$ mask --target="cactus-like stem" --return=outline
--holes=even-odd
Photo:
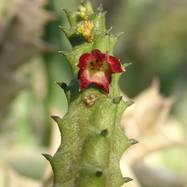
[[[105,25],[105,12],[100,8],[94,13],[89,2],[85,1],[80,7],[78,12],[72,13],[65,11],[67,15],[70,25],[69,29],[62,29],[68,38],[72,46],[72,52],[62,52],[73,69],[75,77],[68,86],[64,83],[57,83],[63,89],[66,94],[69,105],[67,114],[62,118],[55,116],[51,116],[58,124],[61,134],[61,144],[58,150],[54,156],[44,155],[51,165],[54,173],[54,187],[119,187],[128,181],[127,178],[123,178],[120,170],[119,163],[121,157],[123,153],[130,145],[136,142],[134,139],[128,140],[120,126],[120,120],[122,112],[132,103],[123,101],[119,89],[118,82],[121,73],[115,74],[112,75],[110,84],[109,93],[106,93],[107,89],[103,90],[97,87],[97,84],[90,84],[87,88],[80,91],[79,86],[80,83],[77,79],[78,69],[77,65],[82,54],[89,53],[96,48],[109,55],[112,55],[113,49],[116,42],[117,38],[106,30]]]

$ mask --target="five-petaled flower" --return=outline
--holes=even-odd
[[[111,77],[112,73],[120,73],[126,70],[122,68],[120,61],[116,57],[103,53],[99,50],[98,49],[94,49],[91,53],[86,53],[81,55],[78,65],[79,69],[78,76],[79,81],[81,90],[86,88],[91,84],[93,83],[103,90],[107,93],[109,93],[109,85],[111,81]]]

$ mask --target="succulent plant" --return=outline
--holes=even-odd
[[[130,140],[126,137],[120,124],[120,119],[122,114],[127,107],[132,104],[132,101],[124,101],[120,93],[118,82],[121,74],[125,71],[125,67],[121,64],[119,59],[113,56],[113,50],[118,38],[109,32],[105,26],[105,11],[100,7],[94,12],[90,3],[86,1],[80,5],[78,11],[74,12],[65,11],[70,24],[69,28],[60,27],[67,37],[73,49],[68,52],[62,52],[70,65],[74,73],[74,78],[68,85],[62,81],[57,83],[64,91],[66,95],[68,103],[68,111],[63,118],[53,115],[52,117],[58,124],[61,134],[61,143],[57,151],[53,156],[44,153],[44,155],[50,163],[52,167],[54,176],[54,187],[119,187],[132,179],[122,176],[119,162],[123,152],[136,141]]]

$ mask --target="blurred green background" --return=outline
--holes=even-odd
[[[5,187],[12,187],[33,186],[42,185],[46,187],[44,173],[46,173],[47,163],[42,157],[40,153],[50,151],[56,140],[53,136],[53,125],[49,115],[56,114],[63,116],[67,109],[67,105],[64,93],[55,83],[57,81],[63,81],[67,83],[71,80],[72,76],[71,69],[62,54],[57,51],[71,50],[71,46],[64,35],[57,26],[61,25],[68,26],[67,18],[65,16],[63,9],[75,10],[81,1],[75,0],[0,0],[0,156],[0,186]],[[187,120],[186,116],[187,104],[187,1],[181,0],[91,0],[94,7],[98,7],[101,3],[106,11],[107,10],[106,20],[108,29],[112,26],[112,32],[118,34],[125,32],[121,36],[115,49],[114,54],[121,59],[122,63],[132,62],[132,66],[128,67],[126,72],[120,81],[120,86],[122,90],[128,97],[133,98],[138,95],[151,85],[154,78],[160,80],[160,88],[161,94],[167,97],[172,95],[175,101],[170,114],[178,121],[179,127],[183,133],[185,145],[187,130]],[[178,176],[182,177],[187,175],[187,155],[185,149],[176,148],[171,150],[166,150],[160,157],[160,165],[166,167]],[[187,185],[182,179],[174,186],[178,187]],[[154,187],[142,182],[140,182],[142,187]],[[156,187],[160,187],[158,183]]]

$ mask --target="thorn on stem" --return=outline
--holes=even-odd
[[[64,82],[58,82],[59,81],[56,82],[57,84],[58,85],[63,89],[66,90],[68,87],[66,83]]]
[[[130,100],[128,100],[125,102],[128,107],[132,105],[133,103],[134,105],[134,101]]]
[[[124,177],[124,182],[127,183],[133,180],[132,178],[128,177]]]
[[[103,12],[104,8],[103,10],[103,6],[104,5],[100,4],[97,9],[98,12]]]
[[[119,97],[114,97],[112,100],[113,103],[118,104],[119,104],[122,99],[122,96],[117,96]]]
[[[62,26],[60,25],[58,26],[61,31],[65,33],[64,34],[68,37],[69,37],[68,31]]]
[[[119,39],[123,34],[124,36],[124,32],[119,32],[121,33],[118,33],[116,37]]]
[[[128,68],[127,67],[132,65],[132,62],[128,62],[130,63],[125,63],[123,64],[124,68]]]
[[[132,139],[130,139],[128,140],[129,144],[134,145],[140,142],[136,141],[138,140]]]
[[[110,34],[111,30],[112,32],[112,27],[110,27],[106,32],[106,34]]]
[[[48,154],[41,154],[50,162],[52,160],[52,156]]]
[[[51,117],[54,121],[58,123],[61,118],[60,117],[55,115],[51,115]]]

